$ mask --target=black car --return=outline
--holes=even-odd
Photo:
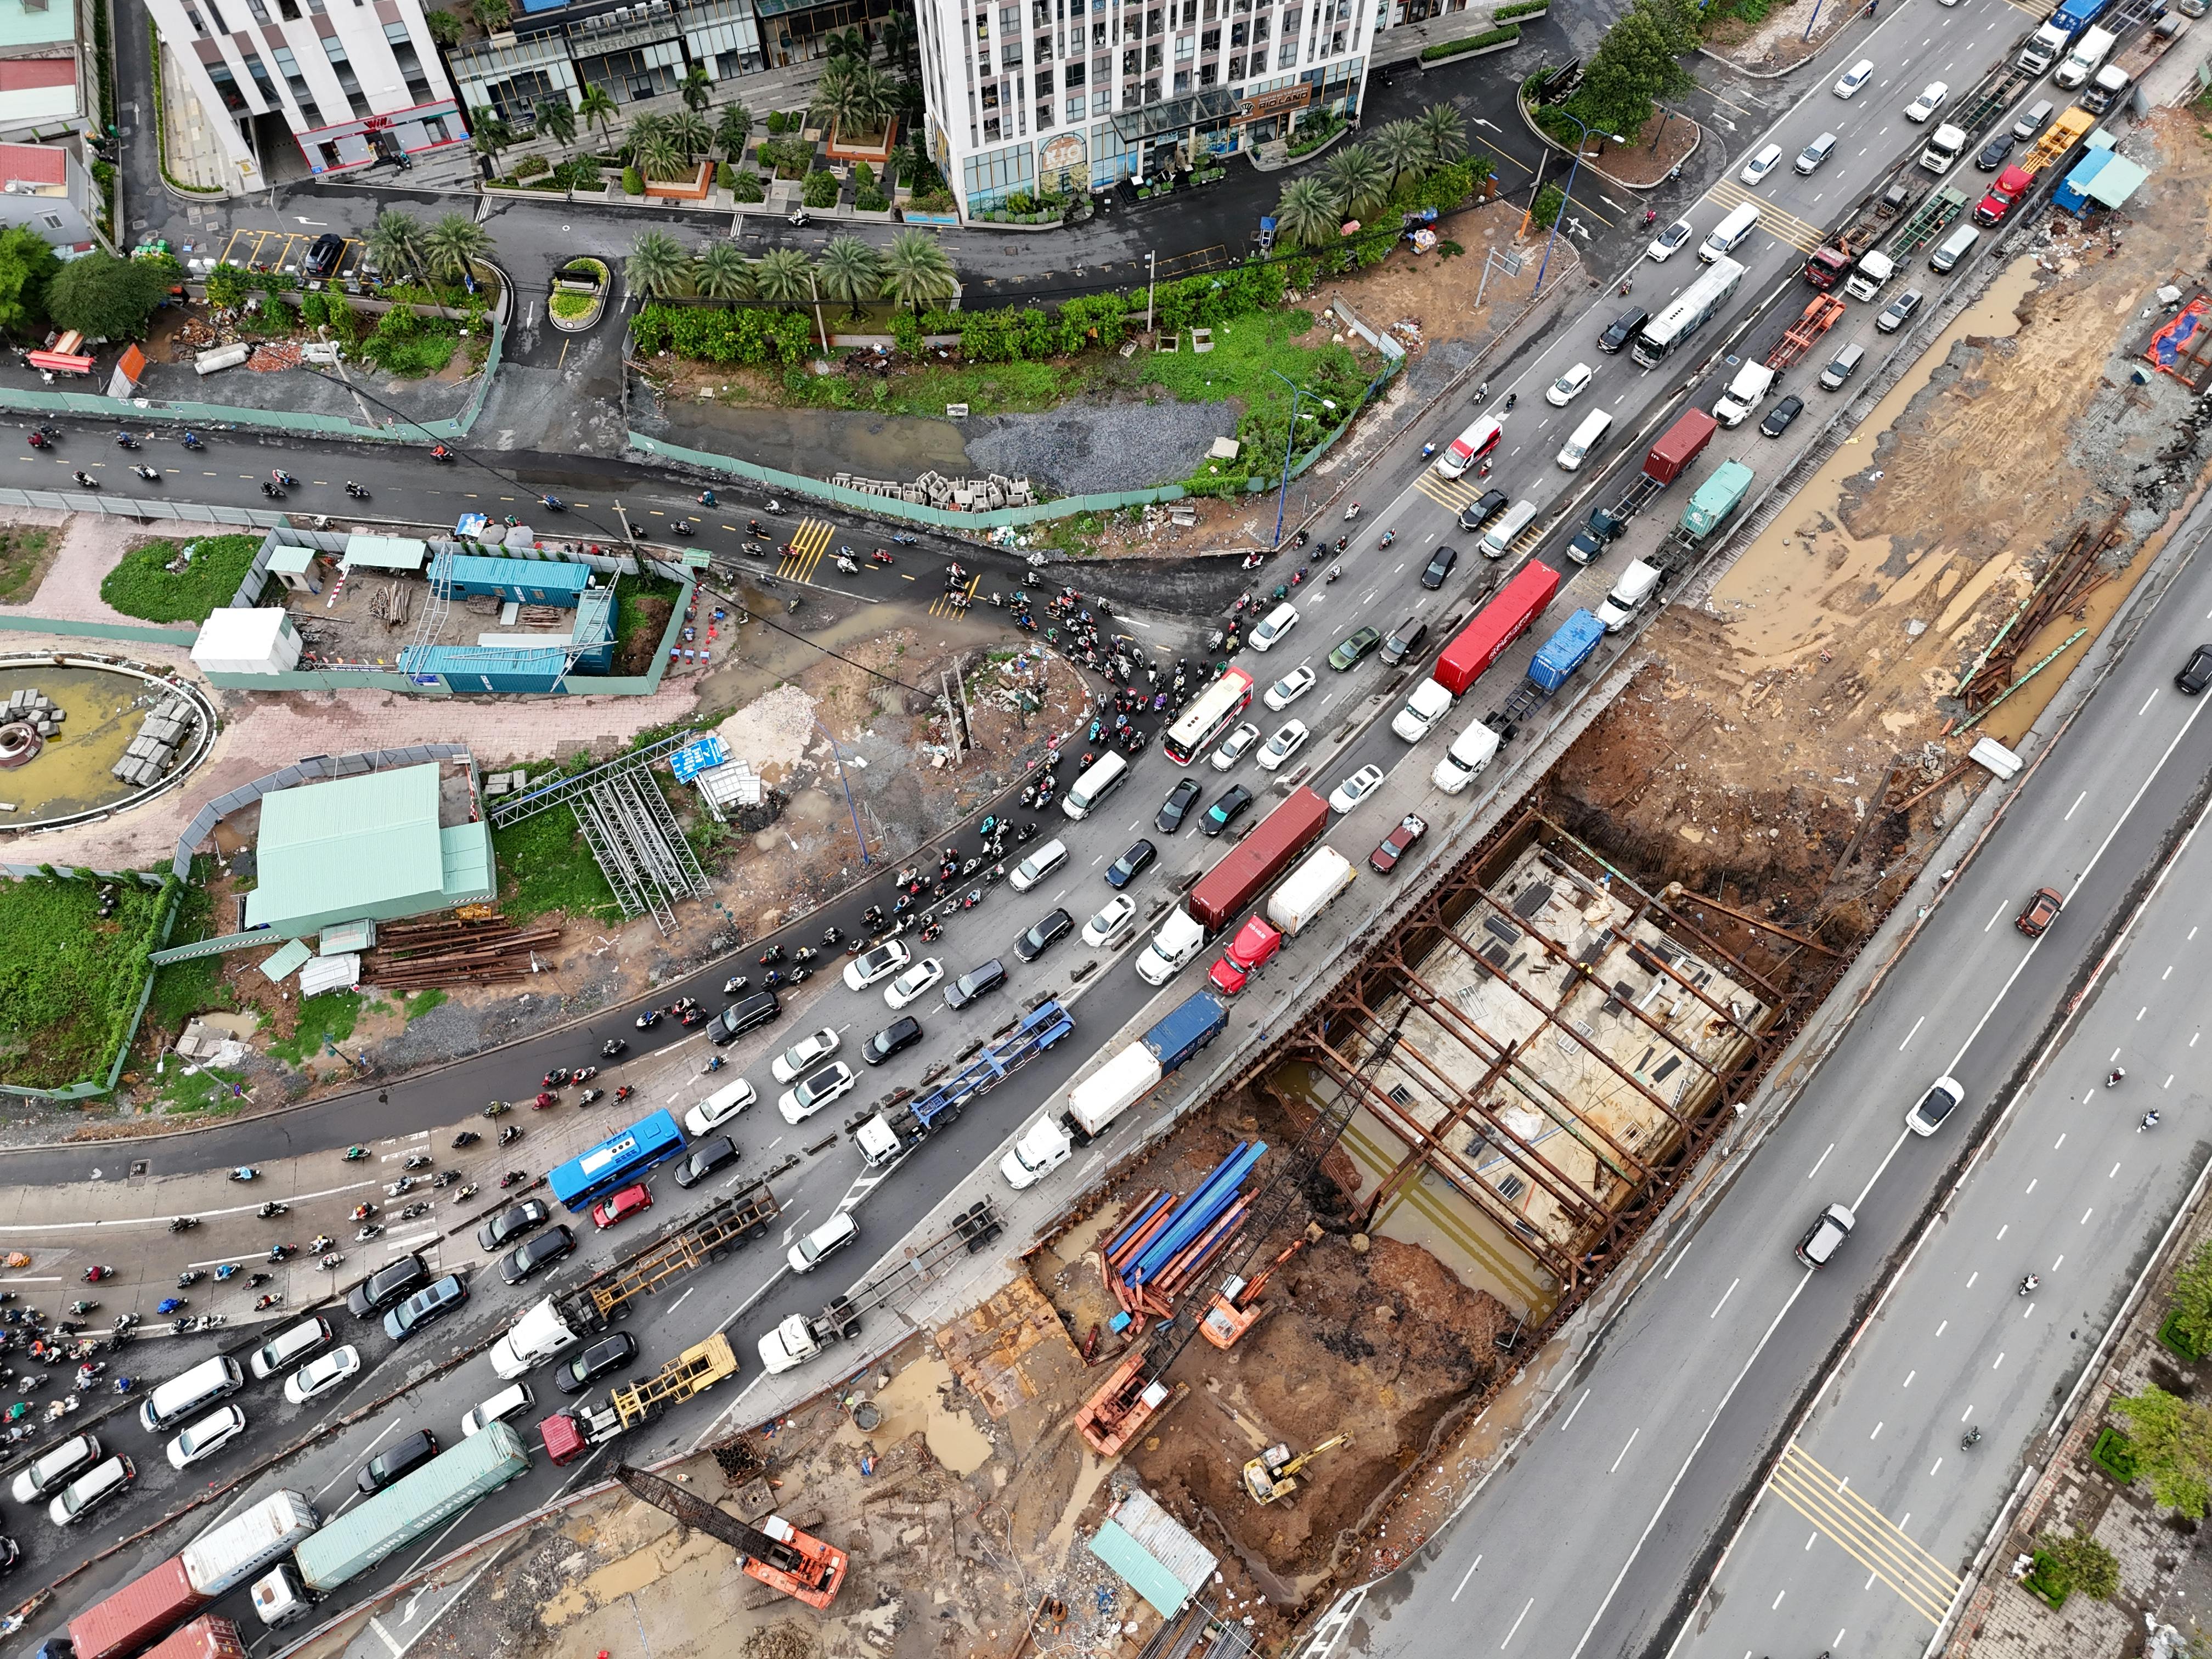
[[[1157,848],[1150,840],[1139,840],[1109,867],[1105,877],[1109,885],[1117,890],[1123,888],[1146,869],[1157,858]]]
[[[2003,166],[2019,141],[2013,132],[2006,131],[1994,137],[1978,154],[1976,162],[1977,169],[1985,172],[1995,172]]]
[[[1486,491],[1475,502],[1462,510],[1458,518],[1459,527],[1467,532],[1477,532],[1510,504],[1510,497],[1504,490],[1493,489]]]
[[[1760,430],[1765,435],[1771,438],[1781,436],[1803,410],[1803,400],[1793,395],[1784,398],[1761,422]]]
[[[480,1247],[488,1253],[495,1252],[549,1220],[550,1212],[544,1204],[534,1199],[514,1204],[487,1221],[478,1229],[477,1236]]]
[[[956,1011],[963,1008],[984,995],[1002,988],[1007,977],[1001,960],[994,957],[962,975],[945,989],[946,1005]]]
[[[419,1255],[410,1255],[392,1263],[355,1285],[348,1294],[348,1309],[356,1318],[367,1318],[387,1307],[424,1283],[429,1277],[428,1265]]]
[[[1608,353],[1616,353],[1627,344],[1648,321],[1650,313],[1644,308],[1634,307],[1621,313],[1598,338],[1600,349]]]
[[[619,1331],[589,1346],[556,1370],[555,1386],[564,1394],[578,1394],[600,1377],[635,1363],[640,1348],[635,1338],[627,1331]]]
[[[2202,694],[2212,682],[2212,645],[2201,645],[2194,650],[2176,678],[2177,687],[2185,693],[2192,696]]]
[[[574,1235],[566,1224],[556,1226],[520,1245],[502,1261],[500,1270],[504,1281],[510,1285],[521,1284],[550,1265],[564,1258],[575,1249]]]
[[[676,1164],[674,1179],[679,1187],[688,1188],[702,1181],[717,1170],[736,1160],[739,1152],[732,1138],[726,1135],[720,1135],[694,1143],[689,1153]]]
[[[410,1434],[371,1460],[358,1472],[357,1486],[362,1495],[373,1495],[437,1455],[441,1446],[434,1434],[426,1430]]]
[[[314,239],[307,254],[304,264],[305,275],[314,279],[326,279],[335,273],[343,260],[345,249],[345,239],[333,233],[326,233]]]
[[[404,1340],[456,1310],[467,1301],[468,1292],[465,1284],[457,1275],[448,1274],[411,1295],[386,1315],[384,1327],[386,1335],[395,1342]]]
[[[1056,908],[1018,938],[1014,949],[1018,957],[1024,962],[1035,961],[1053,944],[1073,929],[1072,918],[1066,908]]]
[[[1243,786],[1236,784],[1224,793],[1206,812],[1202,826],[1204,835],[1209,838],[1218,837],[1243,812],[1249,808],[1255,799],[1253,793]]]
[[[918,1018],[908,1016],[896,1020],[865,1041],[860,1052],[865,1062],[872,1066],[879,1065],[906,1048],[920,1041],[923,1035],[923,1029]]]
[[[1202,794],[1203,786],[1200,780],[1187,776],[1177,782],[1170,793],[1156,817],[1156,828],[1163,834],[1175,834],[1184,823],[1188,815],[1196,806]]]
[[[1432,591],[1439,589],[1456,564],[1458,555],[1455,548],[1443,544],[1437,549],[1421,574],[1419,583],[1423,588]]]

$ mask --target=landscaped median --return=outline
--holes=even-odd
[[[1515,19],[1540,17],[1547,12],[1551,0],[1519,0],[1515,3],[1498,7],[1492,13],[1492,27],[1474,35],[1434,44],[1424,48],[1419,56],[1422,63],[1436,62],[1470,53],[1501,50],[1519,41],[1521,29]]]

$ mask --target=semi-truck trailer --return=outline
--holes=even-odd
[[[1585,566],[1601,556],[1607,544],[1625,532],[1628,521],[1681,475],[1706,447],[1717,430],[1717,424],[1708,412],[1694,407],[1685,410],[1650,447],[1639,475],[1625,495],[1610,507],[1593,507],[1584,527],[1576,532],[1567,550],[1569,557]]]
[[[1001,1159],[1001,1174],[1017,1189],[1031,1186],[1069,1158],[1077,1146],[1087,1144],[1211,1043],[1228,1025],[1227,1010],[1215,996],[1201,992],[1185,1000],[1147,1031],[1066,1091],[1063,1111],[1042,1116]]]
[[[956,1121],[967,1105],[1074,1030],[1074,1020],[1061,1003],[1048,999],[985,1043],[973,1057],[922,1093],[866,1117],[854,1127],[854,1142],[870,1167],[884,1168],[897,1161],[938,1128]]]
[[[1169,914],[1135,961],[1138,975],[1154,986],[1164,984],[1285,870],[1326,829],[1329,817],[1327,802],[1311,789],[1301,787],[1294,791],[1193,886],[1182,903]]]
[[[1577,609],[1536,653],[1528,672],[1528,678],[1547,693],[1555,693],[1586,661],[1607,631],[1595,615],[1586,609]]]
[[[241,1514],[209,1531],[181,1551],[70,1620],[67,1630],[77,1659],[129,1659],[205,1607],[272,1564],[315,1530],[319,1516],[303,1493],[280,1489]]]
[[[2052,78],[2056,86],[2069,88],[2081,86],[2104,64],[2117,42],[2117,36],[2110,30],[2094,27],[2084,29],[2055,72]]]

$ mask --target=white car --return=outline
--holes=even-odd
[[[518,1382],[495,1395],[465,1414],[461,1422],[463,1438],[472,1437],[494,1423],[501,1421],[532,1408],[535,1403],[534,1395],[526,1384]]]
[[[1347,813],[1374,793],[1382,783],[1385,775],[1380,767],[1370,764],[1361,769],[1342,782],[1330,795],[1328,803],[1332,810],[1339,813]]]
[[[1137,910],[1136,901],[1126,893],[1116,896],[1085,923],[1081,933],[1085,945],[1096,949],[1104,947],[1128,927]]]
[[[857,1085],[857,1077],[844,1062],[836,1061],[783,1093],[779,1099],[779,1110],[787,1122],[796,1125],[853,1090]]]
[[[1739,179],[1747,185],[1756,185],[1761,183],[1780,161],[1783,152],[1781,145],[1770,143],[1759,150],[1740,170]]]
[[[884,989],[884,1000],[892,1010],[901,1010],[919,998],[943,977],[944,969],[941,961],[936,958],[924,958],[909,968]]]
[[[1272,737],[1257,757],[1257,764],[1262,770],[1273,771],[1280,768],[1297,752],[1310,738],[1310,731],[1304,722],[1294,719],[1285,722]]]
[[[1646,257],[1655,262],[1663,263],[1695,237],[1694,227],[1687,217],[1677,220],[1658,233],[1647,246]]]
[[[1247,721],[1239,724],[1220,744],[1212,757],[1212,766],[1218,770],[1227,771],[1260,739],[1261,731],[1255,724]]]
[[[1939,81],[1929,83],[1904,112],[1906,119],[1917,124],[1925,124],[1948,97],[1948,84]]]
[[[787,1259],[791,1271],[796,1274],[809,1272],[831,1254],[858,1237],[859,1227],[848,1212],[841,1211],[789,1246]]]
[[[777,1055],[770,1063],[770,1071],[776,1082],[791,1084],[836,1051],[842,1041],[836,1030],[825,1026]]]
[[[1263,702],[1272,711],[1281,712],[1311,689],[1317,680],[1317,672],[1310,665],[1302,665],[1269,687],[1263,695]]]
[[[738,1114],[757,1099],[757,1093],[747,1079],[740,1079],[692,1108],[684,1117],[684,1127],[694,1139],[707,1135]]]
[[[304,1404],[345,1382],[357,1373],[362,1364],[356,1347],[347,1344],[314,1359],[292,1374],[283,1388],[286,1399],[295,1405]]]
[[[1855,96],[1871,78],[1875,70],[1874,60],[1863,58],[1854,64],[1838,79],[1832,88],[1834,94],[1841,99],[1849,100]]]
[[[1559,377],[1546,392],[1547,402],[1556,407],[1565,407],[1584,392],[1594,379],[1594,372],[1587,364],[1577,362]]]
[[[1299,612],[1294,605],[1285,602],[1279,605],[1252,629],[1249,641],[1255,652],[1265,652],[1281,641],[1299,620]]]
[[[234,1405],[227,1405],[182,1431],[168,1445],[166,1455],[173,1468],[180,1471],[210,1455],[245,1431],[247,1422],[245,1412]]]
[[[844,981],[849,990],[859,992],[906,967],[911,959],[909,951],[902,940],[893,939],[863,953],[847,964],[843,971]]]

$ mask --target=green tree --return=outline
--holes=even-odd
[[[647,179],[672,180],[681,177],[684,171],[684,157],[666,125],[656,124],[632,140],[630,149],[634,162]]]
[[[625,276],[632,294],[644,300],[686,293],[690,284],[691,262],[680,244],[667,232],[656,228],[643,231],[635,242],[625,266]]]
[[[1556,184],[1547,184],[1535,198],[1529,213],[1533,222],[1547,228],[1555,224],[1565,205],[1564,193]]]
[[[688,111],[697,112],[708,108],[711,101],[711,82],[705,68],[695,64],[687,73],[679,88],[682,99]]]
[[[752,113],[741,103],[732,103],[724,107],[715,127],[714,139],[715,146],[720,149],[730,162],[735,164],[740,161],[753,125]]]
[[[1321,179],[1307,178],[1293,181],[1281,191],[1275,211],[1278,239],[1292,246],[1316,247],[1337,240],[1341,216],[1326,184]]]
[[[2077,1591],[2100,1601],[2108,1600],[2119,1589],[2118,1564],[2111,1551],[2087,1533],[2078,1532],[2066,1535],[2048,1534],[2037,1540],[2037,1552],[2045,1558],[2039,1577],[2055,1590]]]
[[[57,327],[82,331],[88,338],[134,339],[143,336],[149,314],[166,293],[167,274],[155,262],[123,259],[97,250],[64,264],[46,282],[44,296],[46,313]]]
[[[893,11],[879,23],[879,36],[888,61],[918,66],[918,26],[911,10]]]
[[[426,26],[433,40],[439,46],[448,49],[459,44],[464,34],[463,21],[453,13],[439,10],[428,10],[425,16]]]
[[[370,259],[386,279],[413,276],[420,278],[427,274],[422,226],[411,215],[394,207],[380,210],[365,239]]]
[[[1466,130],[1459,114],[1451,105],[1441,102],[1431,105],[1417,119],[1426,140],[1431,165],[1445,165],[1459,160],[1467,154]]]
[[[880,131],[885,119],[899,105],[901,95],[884,73],[858,58],[833,58],[818,84],[811,106],[818,121],[834,124],[841,132],[856,135]]]
[[[2201,1246],[2177,1276],[2171,1300],[2179,1334],[2191,1351],[2201,1355],[2212,1351],[2212,1242]]]
[[[423,238],[425,260],[431,274],[459,283],[470,275],[475,264],[489,257],[494,245],[490,234],[465,214],[447,214]]]
[[[841,31],[832,31],[827,38],[827,55],[833,63],[848,59],[866,63],[869,54],[867,45],[860,29],[857,26]]]
[[[1695,84],[1680,57],[1698,46],[1696,15],[1675,0],[1633,0],[1631,7],[1614,20],[1586,66],[1579,86],[1564,107],[1589,125],[1593,132],[1633,133],[1652,117],[1654,99],[1681,96]]]
[[[700,253],[694,266],[694,281],[697,293],[706,297],[720,300],[742,300],[750,298],[755,291],[754,269],[733,240],[720,240],[709,243]]]
[[[471,0],[471,10],[477,21],[489,33],[506,29],[512,21],[512,0]]]
[[[0,233],[0,328],[19,334],[34,331],[45,317],[45,292],[61,262],[46,240],[28,226],[17,225]]]
[[[695,110],[687,108],[670,117],[666,127],[668,136],[687,163],[708,151],[712,140],[711,130],[703,116]]]
[[[534,108],[534,124],[536,131],[566,147],[573,144],[578,130],[576,114],[562,94],[540,100]]]
[[[1366,144],[1355,143],[1339,146],[1325,161],[1320,173],[1339,212],[1347,218],[1362,219],[1385,198],[1390,184],[1390,173]]]
[[[495,168],[499,154],[517,141],[517,136],[505,119],[489,106],[480,106],[471,113],[471,123],[474,134],[475,147],[491,160]]]
[[[600,126],[603,140],[611,137],[612,122],[618,111],[619,106],[603,86],[594,83],[584,88],[579,101],[576,112],[587,125],[595,122]]]
[[[878,297],[883,286],[883,257],[872,245],[852,234],[833,236],[821,254],[817,269],[821,289],[829,297],[848,303],[851,316],[859,317],[862,301]]]
[[[910,307],[918,313],[924,305],[950,298],[958,288],[954,266],[938,240],[925,231],[916,228],[899,232],[884,255],[882,295],[901,307]]]
[[[2148,1480],[2155,1501],[2196,1520],[2203,1519],[2212,1494],[2212,1408],[2148,1386],[2140,1395],[2115,1397],[2112,1408],[2125,1419],[2139,1475]]]
[[[1387,172],[1391,186],[1407,178],[1419,178],[1432,160],[1428,139],[1419,123],[1410,118],[1390,121],[1378,129],[1368,141],[1378,165]]]
[[[811,272],[804,253],[795,248],[781,247],[770,250],[754,265],[756,289],[761,299],[783,303],[807,300],[812,293]]]

